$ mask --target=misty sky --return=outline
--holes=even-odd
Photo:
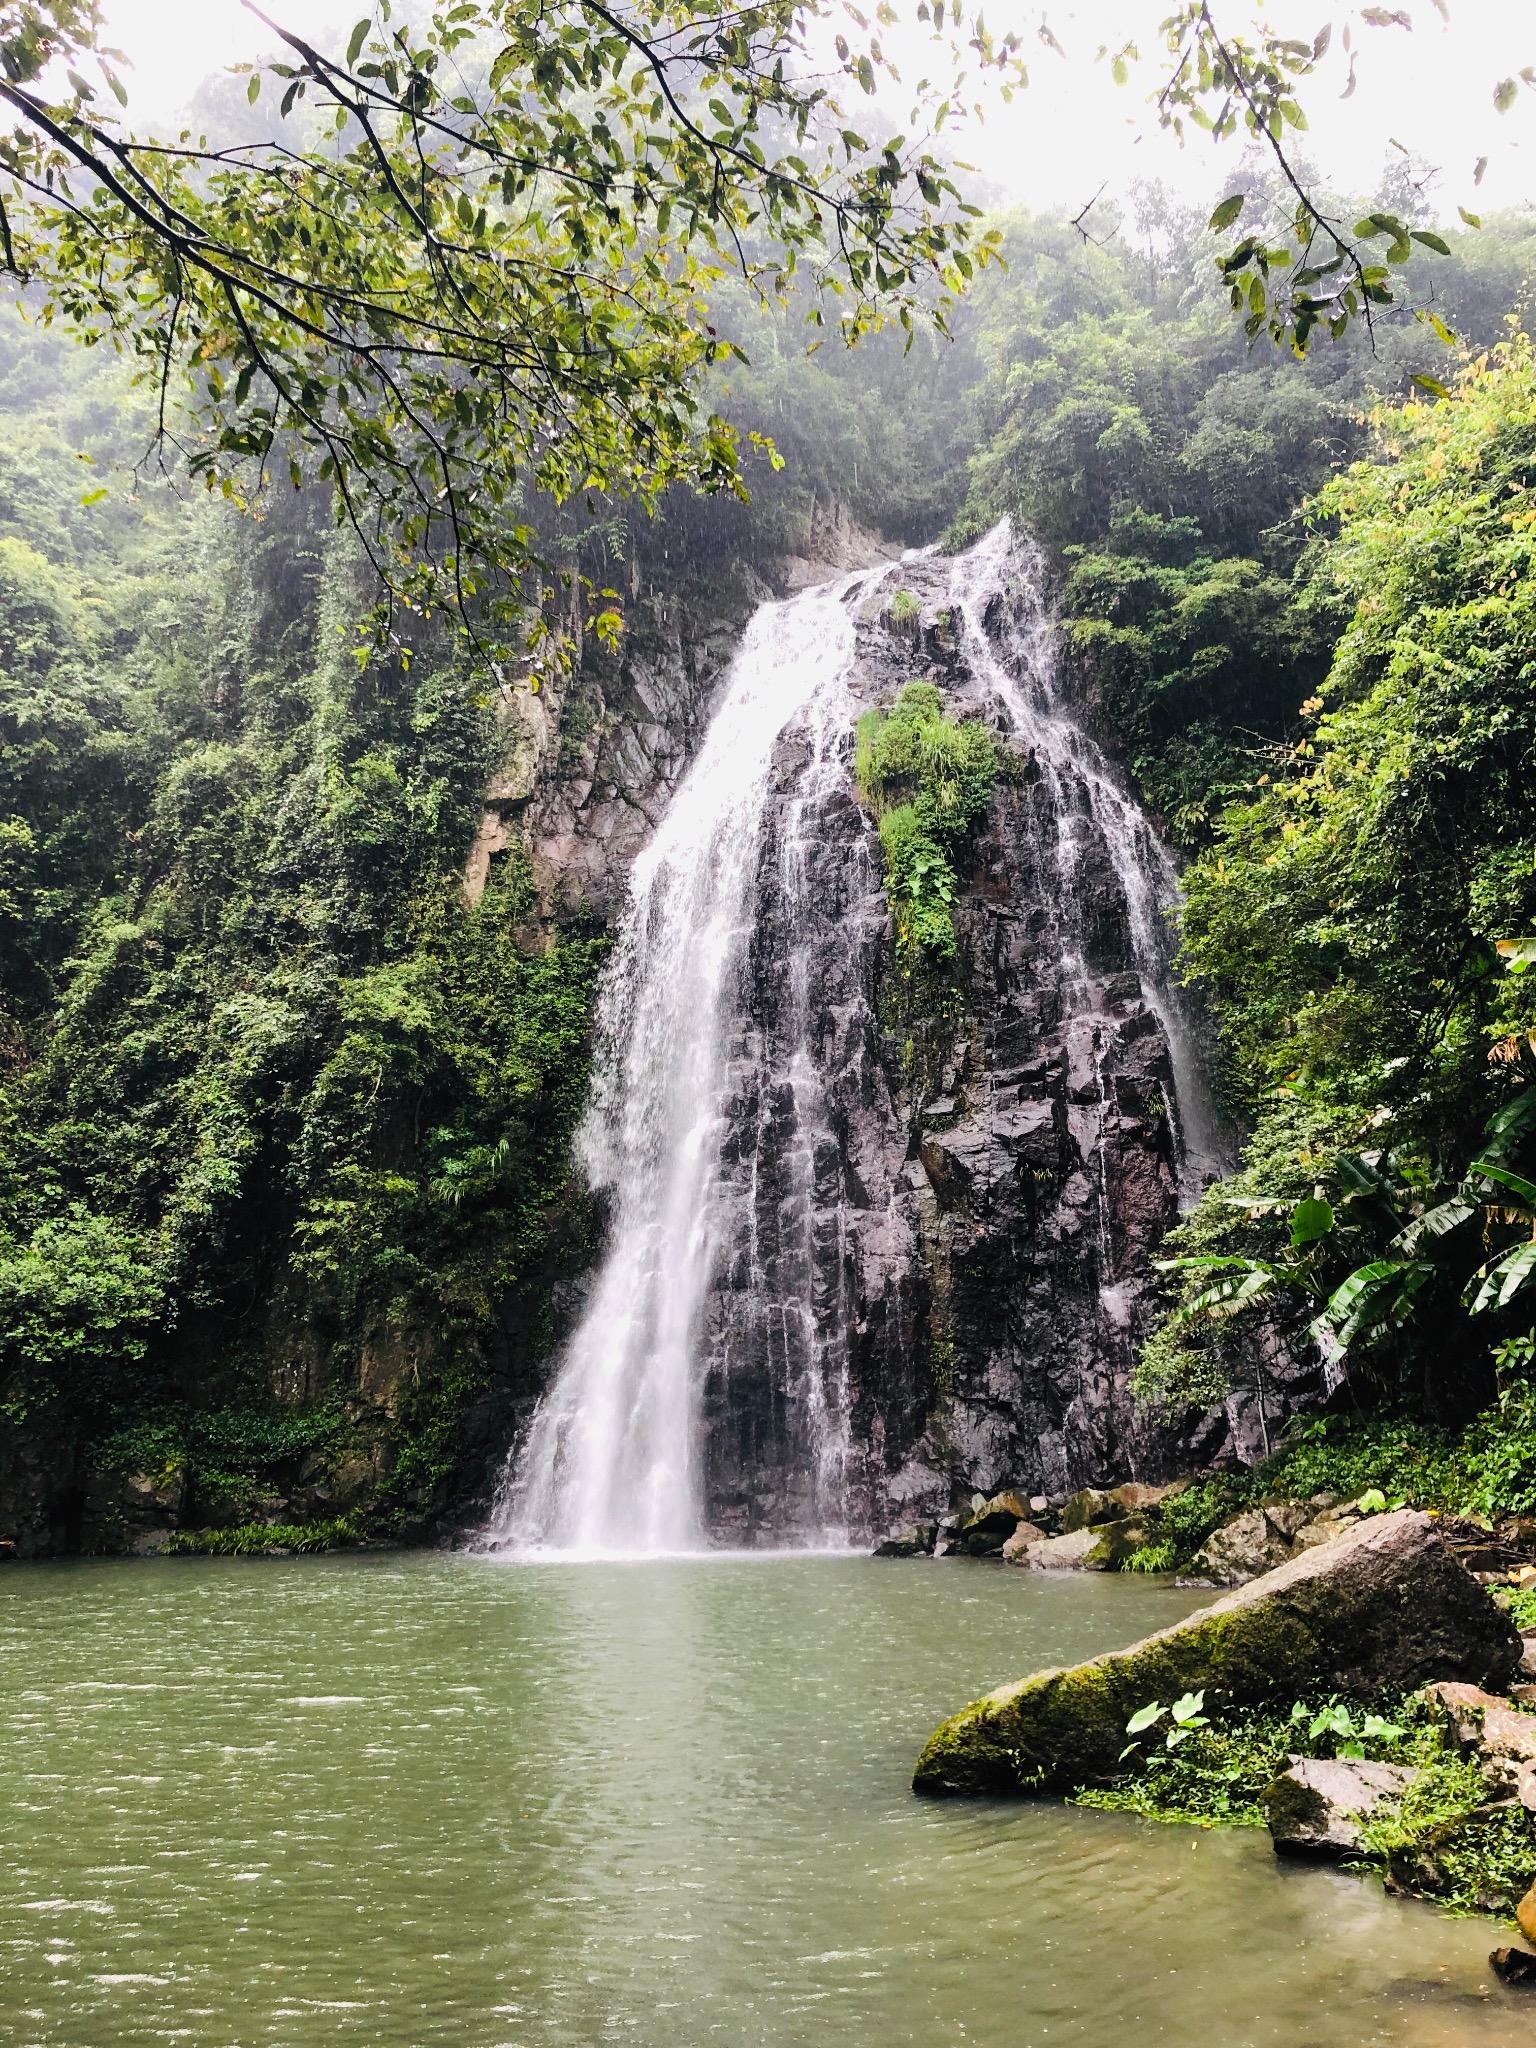
[[[1536,0],[1449,0],[1450,23],[1441,23],[1430,0],[1411,0],[1415,29],[1360,29],[1360,86],[1350,102],[1339,101],[1346,71],[1338,43],[1305,97],[1311,126],[1309,154],[1327,180],[1346,191],[1372,187],[1396,140],[1443,167],[1439,210],[1452,216],[1458,202],[1480,210],[1536,197],[1536,92],[1523,91],[1518,106],[1501,118],[1492,107],[1493,84],[1536,60]],[[1031,45],[1031,89],[1009,107],[997,106],[963,153],[1012,198],[1074,211],[1105,182],[1110,197],[1136,177],[1161,177],[1199,201],[1211,197],[1238,156],[1233,143],[1218,150],[1200,136],[1183,150],[1155,128],[1144,101],[1157,76],[1151,64],[1129,88],[1116,89],[1095,55],[1102,44],[1145,33],[1167,9],[1163,0],[1060,0],[1047,11],[1068,58]],[[136,62],[133,106],[159,115],[182,105],[205,74],[271,49],[271,35],[233,0],[105,0],[111,35]],[[1228,20],[1267,18],[1275,27],[1307,36],[1348,11],[1318,0],[1224,0]],[[331,22],[342,39],[359,8],[326,0],[263,0],[273,18],[292,20],[317,39]],[[1011,25],[1034,31],[1039,0],[993,0],[984,15],[995,35]],[[914,29],[896,36],[909,77],[917,75],[926,56]],[[1484,154],[1490,161],[1480,190],[1473,187],[1473,165]],[[899,13],[911,20],[917,0],[894,0]]]

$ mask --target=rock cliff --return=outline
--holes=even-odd
[[[960,589],[950,560],[912,556],[861,600],[831,774],[821,699],[785,727],[773,751],[753,906],[733,1022],[722,1166],[733,1230],[710,1289],[703,1326],[705,1495],[713,1535],[762,1541],[825,1525],[829,1483],[842,1494],[845,1526],[861,1535],[946,1511],[956,1497],[1009,1484],[1046,1493],[1111,1476],[1156,1476],[1200,1456],[1258,1448],[1241,1402],[1183,1432],[1153,1427],[1133,1410],[1126,1386],[1146,1308],[1148,1265],[1185,1192],[1216,1164],[1198,1037],[1167,977],[1168,857],[1061,701],[1037,560],[1028,549],[994,554],[990,576]],[[518,798],[519,820],[549,916],[614,912],[631,859],[687,762],[732,636],[656,611],[643,620],[616,675],[586,679],[564,708],[564,734]],[[939,684],[948,716],[988,722],[1008,764],[953,907],[959,957],[952,985],[920,1015],[897,987],[878,835],[853,783],[854,722],[919,675]],[[841,1445],[807,1413],[806,1387],[821,1385],[847,1409]]]

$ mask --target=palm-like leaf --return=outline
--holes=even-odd
[[[1356,1269],[1334,1291],[1314,1325],[1315,1332],[1330,1331],[1341,1350],[1346,1350],[1362,1333],[1392,1326],[1404,1319],[1415,1295],[1434,1274],[1434,1267],[1422,1261],[1393,1259],[1373,1261]]]
[[[1490,1308],[1504,1308],[1536,1275],[1536,1242],[1528,1240],[1490,1260],[1474,1274],[1465,1295],[1472,1313],[1479,1313]]]
[[[1402,1227],[1403,1220],[1399,1203],[1400,1190],[1390,1177],[1360,1155],[1340,1153],[1335,1162],[1335,1169],[1344,1200],[1353,1207],[1367,1209],[1374,1213],[1379,1225],[1389,1233]]]
[[[1242,1271],[1229,1271],[1176,1310],[1169,1323],[1171,1330],[1186,1327],[1192,1322],[1222,1320],[1235,1315],[1273,1290],[1283,1277],[1273,1267],[1250,1261],[1230,1261],[1230,1265],[1247,1267]]]
[[[1476,1215],[1481,1204],[1473,1197],[1461,1191],[1429,1209],[1395,1236],[1388,1249],[1410,1258],[1416,1256],[1428,1240],[1441,1238],[1448,1235]]]
[[[1491,1119],[1485,1129],[1483,1159],[1501,1159],[1516,1144],[1536,1127],[1536,1087],[1528,1087],[1520,1092]]]
[[[1492,1181],[1516,1194],[1519,1199],[1530,1208],[1536,1209],[1536,1184],[1502,1166],[1486,1154],[1473,1163],[1468,1177],[1480,1177]]]
[[[1166,1272],[1199,1270],[1220,1271],[1276,1271],[1270,1262],[1246,1255],[1192,1254],[1154,1262],[1155,1271]]]

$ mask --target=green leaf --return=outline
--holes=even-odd
[[[1474,1162],[1469,1171],[1469,1178],[1477,1176],[1490,1180],[1516,1194],[1523,1203],[1536,1210],[1536,1184],[1504,1167],[1485,1155]]]
[[[1291,1241],[1293,1246],[1299,1247],[1316,1243],[1334,1229],[1335,1213],[1331,1204],[1322,1198],[1312,1197],[1298,1202],[1291,1213]]]
[[[1491,1118],[1485,1128],[1485,1144],[1481,1157],[1485,1160],[1496,1157],[1526,1134],[1536,1129],[1536,1086],[1524,1089]]]
[[[107,487],[101,487],[82,495],[79,501],[82,506],[88,506],[98,503],[107,496]]]
[[[1451,394],[1443,382],[1425,373],[1413,373],[1411,381],[1414,386],[1439,399],[1448,399]]]
[[[354,25],[347,48],[346,63],[349,69],[355,64],[365,44],[371,24],[369,19],[365,16]]]
[[[254,104],[260,95],[262,81],[260,72],[253,72],[248,80],[247,91],[247,98],[249,103]]]
[[[1126,1723],[1126,1732],[1130,1734],[1139,1734],[1154,1725],[1168,1710],[1158,1702],[1153,1701],[1135,1712]]]
[[[1478,1213],[1479,1203],[1464,1194],[1457,1194],[1432,1207],[1393,1238],[1391,1248],[1407,1256],[1415,1256],[1426,1239],[1445,1237]]]
[[[1504,114],[1513,106],[1518,95],[1518,83],[1513,77],[1501,80],[1494,90],[1493,102],[1498,113]]]
[[[1209,219],[1208,226],[1211,231],[1221,232],[1233,225],[1241,215],[1246,202],[1246,194],[1235,193],[1223,200],[1215,209]]]
[[[1419,1261],[1377,1260],[1358,1267],[1333,1293],[1313,1325],[1315,1332],[1331,1334],[1341,1349],[1347,1350],[1359,1335],[1395,1325],[1403,1320],[1414,1297],[1435,1270],[1427,1264]]]
[[[1481,1313],[1490,1308],[1504,1308],[1536,1275],[1536,1242],[1526,1241],[1479,1269],[1463,1295],[1472,1313]]]
[[[859,83],[866,94],[873,95],[876,90],[876,77],[872,61],[867,54],[861,54],[857,61],[856,71]]]
[[[1447,256],[1452,253],[1450,246],[1442,236],[1433,231],[1411,230],[1411,239],[1436,253]]]

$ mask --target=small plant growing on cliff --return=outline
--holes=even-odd
[[[904,589],[895,593],[890,606],[890,617],[893,623],[899,626],[906,626],[915,621],[919,615],[920,607],[919,601],[912,591]]]
[[[908,682],[892,710],[866,712],[857,726],[855,768],[860,792],[879,822],[887,888],[895,921],[898,963],[909,980],[926,964],[953,959],[956,940],[951,909],[958,887],[954,859],[985,817],[998,774],[998,749],[990,731],[978,721],[953,721],[944,716],[941,694],[931,682]]]

